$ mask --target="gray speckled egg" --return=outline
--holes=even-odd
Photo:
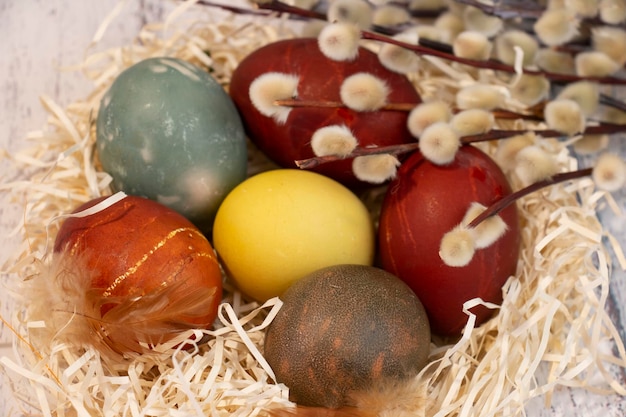
[[[183,60],[163,57],[143,60],[122,72],[113,83],[101,102],[97,120],[97,150],[103,169],[113,177],[113,190],[153,199],[181,213],[206,232],[210,230],[217,209],[228,192],[246,178],[247,161],[246,140],[241,120],[235,107],[227,93],[207,72]]]

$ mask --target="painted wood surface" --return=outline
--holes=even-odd
[[[14,151],[26,145],[24,138],[29,131],[40,129],[45,123],[46,114],[39,103],[39,96],[44,93],[63,106],[86,95],[91,89],[90,82],[79,73],[62,70],[82,61],[86,49],[104,17],[118,5],[118,0],[0,0],[0,148]],[[528,417],[564,416],[597,416],[616,417],[626,415],[626,399],[618,396],[598,396],[577,390],[560,389],[549,408],[539,398],[528,405]],[[161,22],[175,3],[156,0],[128,0],[122,3],[120,14],[112,23],[98,49],[127,44],[132,40],[142,26],[148,22]],[[12,234],[20,219],[20,207],[8,205],[3,201],[0,210],[0,265],[18,245],[19,235]],[[626,313],[626,274],[616,266],[612,280],[612,290],[609,308],[617,325],[625,335]],[[12,397],[6,379],[0,374],[0,416],[21,416],[20,411]],[[613,215],[608,209],[599,214],[603,222],[626,248],[626,223],[624,217]],[[14,357],[10,342],[11,335],[8,329],[0,326],[0,356]],[[0,292],[0,313],[7,318],[11,307],[4,285],[9,278],[2,274]],[[19,178],[20,173],[13,172],[7,162],[0,164],[0,183]],[[626,192],[614,195],[622,207],[626,209]],[[626,156],[626,145],[614,141],[613,148]]]

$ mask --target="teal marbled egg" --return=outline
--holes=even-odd
[[[247,162],[246,138],[240,117],[229,96],[215,79],[202,69],[182,60],[164,57],[146,59],[123,71],[112,84],[102,99],[96,124],[98,154],[103,170],[112,176],[114,190],[153,199],[181,213],[205,232],[210,230],[217,209],[228,192],[246,178]]]

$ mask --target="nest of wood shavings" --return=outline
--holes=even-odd
[[[31,146],[10,157],[17,168],[35,173],[27,179],[0,185],[24,210],[23,222],[15,230],[23,236],[21,247],[5,267],[15,277],[16,307],[14,316],[7,320],[13,324],[18,363],[2,357],[0,363],[25,411],[50,416],[263,415],[266,408],[289,404],[287,387],[273,382],[273,372],[262,357],[263,331],[281,305],[276,298],[263,305],[246,302],[236,290],[227,289],[215,329],[191,331],[155,350],[154,354],[134,357],[119,363],[107,362],[94,350],[86,350],[54,340],[54,333],[41,328],[42,322],[30,316],[19,293],[20,285],[49,267],[46,254],[52,246],[61,215],[95,197],[109,194],[110,177],[99,170],[93,147],[95,139],[93,121],[102,95],[118,73],[140,60],[155,56],[176,56],[208,68],[225,88],[237,63],[253,49],[293,33],[282,29],[280,20],[213,19],[196,11],[193,21],[180,18],[188,2],[175,11],[165,24],[148,25],[139,35],[136,43],[88,56],[80,69],[94,82],[93,94],[63,109],[45,96],[41,101],[50,114],[47,129],[30,134]],[[427,393],[425,416],[520,416],[528,399],[544,395],[548,401],[558,386],[583,387],[597,392],[626,394],[626,383],[616,376],[616,370],[626,368],[626,350],[605,309],[609,286],[610,264],[602,239],[605,235],[595,211],[611,197],[594,189],[593,182],[584,180],[556,186],[524,198],[518,205],[522,221],[523,245],[517,274],[506,283],[502,305],[486,305],[498,311],[494,319],[474,330],[471,313],[464,336],[455,344],[433,347],[430,364],[416,378]],[[454,90],[472,81],[461,68],[428,59],[422,73],[411,76],[423,97],[453,97]],[[537,139],[537,144],[554,155],[562,171],[577,167],[564,142]],[[252,152],[250,173],[261,171],[269,166],[260,154]],[[186,351],[175,346],[194,344],[193,340],[203,340],[194,350]],[[498,145],[484,143],[480,147],[494,156]],[[514,190],[522,185],[513,172],[509,177]],[[468,310],[482,300],[470,300],[466,306]],[[488,81],[506,86],[505,82],[492,78]],[[95,41],[106,32],[100,30]]]

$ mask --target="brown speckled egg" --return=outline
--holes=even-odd
[[[393,275],[375,267],[356,265],[337,265],[321,269],[299,280],[286,291],[282,298],[284,305],[267,330],[264,348],[265,356],[275,373],[278,381],[290,388],[290,398],[300,405],[336,408],[349,404],[349,393],[368,389],[377,382],[413,377],[426,364],[430,346],[430,330],[424,309],[420,301],[407,285]]]

